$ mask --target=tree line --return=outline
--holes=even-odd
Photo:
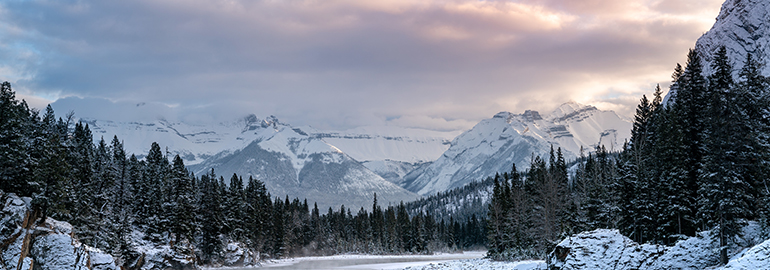
[[[371,209],[330,208],[322,214],[315,204],[311,208],[306,200],[273,197],[260,180],[250,177],[245,180],[235,174],[230,177],[229,185],[212,170],[199,176],[189,172],[178,154],[171,159],[156,142],[152,144],[146,157],[142,159],[124,150],[122,141],[115,137],[108,143],[103,138],[95,144],[88,123],[74,122],[73,112],[57,119],[50,104],[42,114],[16,98],[9,82],[0,84],[0,190],[32,198],[32,208],[44,219],[50,217],[71,223],[81,242],[112,254],[117,264],[131,268],[136,266],[142,255],[137,247],[147,242],[157,245],[169,245],[176,253],[193,259],[199,265],[223,265],[227,244],[237,244],[249,250],[256,260],[306,255],[328,255],[342,253],[394,254],[447,251],[483,245],[485,240],[484,219],[475,217],[458,220],[436,220],[432,215],[421,212],[409,213],[405,204],[380,206],[375,196]]]
[[[718,48],[711,66],[712,74],[704,74],[701,58],[696,51],[690,49],[686,66],[676,65],[668,101],[664,103],[660,87],[656,87],[652,101],[643,95],[636,109],[631,138],[619,153],[608,153],[603,147],[587,157],[579,158],[570,177],[553,153],[547,167],[543,160],[534,158],[530,169],[523,175],[514,168],[510,174],[497,177],[488,216],[489,256],[496,259],[541,258],[562,236],[598,228],[615,228],[638,243],[673,244],[700,231],[710,230],[720,244],[720,261],[726,264],[728,250],[735,245],[734,241],[749,220],[759,220],[767,239],[770,226],[770,190],[768,184],[770,153],[770,96],[768,80],[760,74],[760,64],[749,55],[740,69],[737,81],[733,79],[733,68],[728,60],[726,48]]]

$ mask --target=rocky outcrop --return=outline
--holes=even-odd
[[[242,243],[230,243],[226,245],[224,255],[224,264],[227,266],[242,266],[253,265],[257,263],[257,258],[256,254],[249,249]]]
[[[758,245],[752,245],[757,242],[758,232],[756,223],[752,223],[744,229],[743,237],[735,241],[738,245],[730,247],[732,259],[727,265],[720,267],[718,254],[719,246],[718,241],[707,231],[680,241],[673,246],[645,244],[639,244],[620,234],[618,230],[600,229],[575,235],[567,238],[560,242],[549,256],[549,270],[558,270],[587,269],[602,270],[653,270],[676,269],[684,270],[711,269],[770,269],[770,240]]]
[[[704,70],[704,74],[712,74],[710,65],[719,46],[725,46],[730,63],[733,67],[733,77],[738,80],[740,70],[744,64],[748,54],[752,54],[755,59],[762,65],[762,74],[766,76],[770,75],[770,2],[762,0],[727,0],[723,5],[714,25],[711,29],[698,39],[695,48],[702,56]]]
[[[2,202],[2,212],[0,212],[0,270],[38,269],[42,270],[55,269],[102,270],[118,270],[113,257],[97,249],[89,247],[79,242],[70,224],[49,218],[41,220],[39,214],[31,210],[29,198],[21,198],[13,194],[7,194],[0,191],[0,202]]]

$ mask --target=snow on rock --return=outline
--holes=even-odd
[[[753,247],[743,254],[742,256],[729,261],[730,262],[721,269],[727,270],[740,269],[744,270],[755,269],[770,269],[770,240],[766,241]]]
[[[252,265],[256,264],[256,258],[255,254],[242,243],[228,243],[225,249],[224,258],[224,264],[227,266],[239,266]]]
[[[129,241],[133,252],[136,254],[136,257],[125,263],[128,269],[178,269],[182,270],[191,269],[196,269],[196,259],[193,254],[192,248],[189,243],[179,243],[174,247],[167,245],[159,245],[151,242],[145,239],[145,235],[137,231],[132,231],[129,237]]]
[[[35,260],[35,268],[46,270],[67,269],[89,269],[89,255],[82,244],[76,244],[74,239],[68,235],[54,233],[42,236],[36,238],[30,254]],[[113,270],[115,268],[113,263]]]
[[[757,236],[758,226],[755,222],[751,222],[749,226],[744,227],[744,237],[736,239],[739,246],[731,248],[733,258],[726,266],[718,267],[719,261],[718,251],[719,245],[715,237],[710,236],[710,231],[702,232],[695,236],[679,241],[673,246],[645,244],[639,244],[620,234],[618,230],[600,229],[581,233],[567,238],[560,242],[549,256],[551,264],[549,270],[586,269],[640,270],[689,269],[770,269],[770,240],[741,252],[744,245],[751,246]]]
[[[718,241],[713,237],[709,237],[709,232],[700,232],[695,237],[691,237],[685,240],[681,240],[675,245],[666,250],[659,258],[650,262],[646,269],[671,269],[675,268],[682,269],[702,269],[719,264],[719,258],[717,250],[719,247]]]
[[[622,235],[617,230],[600,229],[588,232],[584,232],[568,238],[559,243],[553,252],[549,255],[551,263],[550,269],[557,269],[561,270],[574,269],[616,269],[620,270],[625,269],[640,269],[648,259],[661,255],[664,250],[657,246],[651,245],[640,245],[628,238]]]
[[[0,218],[0,269],[35,269],[46,270],[51,269],[118,270],[113,257],[101,251],[82,244],[72,232],[72,225],[49,218],[40,223],[38,213],[31,211],[30,198],[21,198],[13,194],[7,194],[0,191],[0,201],[4,202]]]
[[[715,23],[710,30],[700,37],[696,43],[695,49],[702,55],[704,74],[712,74],[710,65],[719,47],[725,45],[730,63],[733,67],[733,77],[737,79],[741,68],[744,64],[748,54],[752,54],[762,67],[761,73],[766,76],[770,75],[770,2],[763,0],[727,0],[723,4]]]
[[[723,45],[726,49],[729,63],[733,67],[732,72],[733,78],[737,80],[749,54],[760,64],[760,73],[765,76],[770,76],[770,2],[763,0],[727,0],[723,4],[714,24],[711,29],[702,35],[695,44],[695,49],[701,57],[704,75],[711,75],[713,71],[710,64],[715,57],[717,50]],[[664,104],[668,103],[675,91],[670,91],[664,99]]]
[[[404,268],[404,270],[546,270],[546,263],[543,261],[530,261],[508,262],[504,262],[492,261],[488,259],[481,259],[460,260],[437,263],[432,263],[428,265]]]

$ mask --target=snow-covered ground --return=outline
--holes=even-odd
[[[502,262],[492,261],[488,259],[480,258],[475,259],[450,261],[438,263],[432,263],[425,265],[404,268],[407,270],[542,270],[548,269],[545,261],[530,261],[508,262]]]
[[[422,269],[418,267],[429,267],[444,264],[454,264],[454,262],[461,262],[477,260],[485,256],[486,252],[482,251],[471,251],[473,252],[455,253],[447,253],[431,255],[363,255],[353,254],[329,256],[317,257],[304,257],[276,260],[265,262],[259,267],[229,268],[238,270],[255,269],[268,269],[272,270],[289,269],[337,269],[356,270],[391,269]],[[425,268],[428,269],[444,269],[442,268]],[[449,269],[458,269],[456,268],[446,268]]]
[[[415,270],[499,270],[532,270],[547,269],[544,261],[497,262],[482,258],[486,255],[486,251],[472,251],[461,253],[426,255],[340,255],[320,257],[305,257],[268,261],[257,267],[231,268],[226,269],[241,270],[266,269],[274,270],[285,269],[312,269],[316,270],[327,269],[366,270],[394,269]],[[214,270],[223,268],[210,268]]]

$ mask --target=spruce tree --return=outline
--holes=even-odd
[[[164,156],[159,145],[155,142],[153,142],[146,158],[146,169],[144,174],[148,197],[142,210],[147,212],[143,213],[147,218],[147,235],[151,241],[159,241],[162,233],[168,231],[168,223],[163,213],[166,212],[164,208],[168,209],[169,195],[167,191],[166,179],[168,168],[168,161]]]
[[[169,175],[171,184],[174,187],[172,195],[173,207],[169,213],[172,227],[171,231],[175,236],[174,242],[180,244],[183,242],[192,240],[194,230],[194,226],[195,198],[195,194],[193,186],[193,180],[190,176],[180,156],[176,155],[173,160],[172,168]]]
[[[754,183],[758,180],[754,179],[757,165],[756,161],[760,157],[761,145],[751,118],[751,112],[756,106],[757,99],[751,98],[745,87],[735,87],[732,78],[732,68],[729,64],[725,48],[721,47],[717,52],[711,68],[716,72],[710,76],[709,106],[709,124],[706,133],[706,142],[703,173],[700,184],[698,205],[700,218],[705,226],[719,228],[713,232],[720,242],[720,258],[723,264],[728,262],[727,251],[729,242],[740,234],[747,218],[752,218],[755,199]]]
[[[0,189],[8,192],[12,192],[22,196],[30,196],[32,188],[30,184],[36,185],[29,173],[31,170],[31,158],[29,152],[25,149],[30,146],[29,141],[31,134],[28,133],[32,122],[29,116],[29,110],[26,106],[26,103],[20,102],[15,98],[15,93],[12,89],[10,83],[6,81],[0,84]]]
[[[740,72],[740,77],[737,87],[742,95],[736,96],[736,103],[748,105],[742,107],[746,110],[747,117],[751,126],[751,135],[745,139],[753,142],[755,150],[749,158],[750,160],[749,173],[752,179],[752,190],[756,200],[757,209],[756,210],[763,228],[763,233],[766,238],[770,238],[770,183],[768,179],[770,155],[770,116],[770,101],[768,79],[760,74],[760,65],[751,53],[749,54]]]
[[[216,177],[212,169],[210,173],[201,176],[201,189],[202,193],[199,207],[197,211],[200,215],[200,228],[201,234],[199,244],[199,249],[201,253],[200,257],[205,265],[206,264],[219,261],[223,244],[220,237],[223,225],[222,202],[222,197]]]

